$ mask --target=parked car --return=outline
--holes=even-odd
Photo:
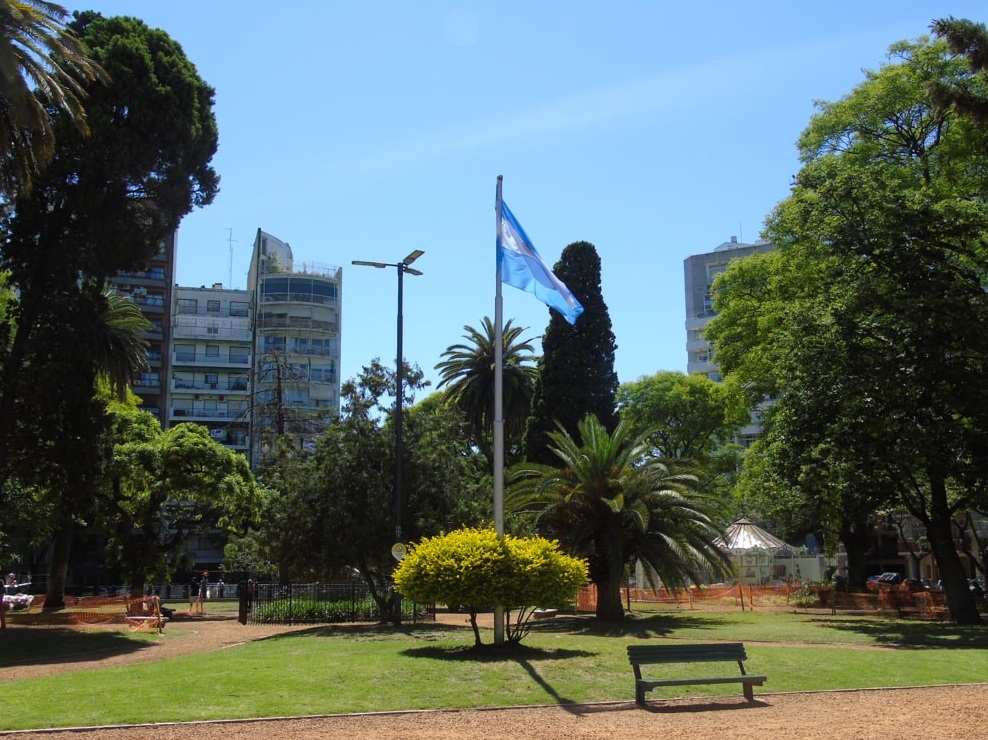
[[[870,590],[878,590],[885,589],[897,586],[903,582],[904,578],[902,574],[895,572],[886,572],[876,576],[872,576],[867,579],[866,584],[866,588]]]
[[[981,583],[977,578],[972,578],[974,579],[969,579],[969,588],[976,598],[983,599],[985,596],[985,590]]]

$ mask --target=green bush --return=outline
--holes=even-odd
[[[498,536],[492,528],[465,528],[432,538],[424,538],[404,557],[394,575],[396,589],[406,597],[421,602],[436,602],[462,607],[469,611],[477,645],[482,644],[476,622],[476,612],[499,605],[516,612],[514,627],[508,639],[517,642],[524,637],[532,610],[536,608],[561,608],[572,601],[580,587],[586,582],[587,566],[585,561],[566,555],[559,550],[558,543],[539,537]]]

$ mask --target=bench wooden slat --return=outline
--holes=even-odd
[[[696,684],[714,684],[741,683],[745,697],[749,702],[754,700],[752,686],[765,684],[766,676],[747,675],[743,663],[747,658],[743,643],[713,643],[691,644],[681,643],[669,645],[627,645],[628,656],[634,672],[636,681],[636,703],[644,705],[646,692],[660,686],[672,686]],[[642,678],[641,665],[677,663],[697,663],[700,662],[737,662],[741,675],[731,676],[675,678]]]

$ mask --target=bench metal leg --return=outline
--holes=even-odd
[[[751,683],[746,682],[742,684],[745,698],[750,702],[754,702],[753,687]]]

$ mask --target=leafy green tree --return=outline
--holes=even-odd
[[[865,82],[838,102],[822,104],[798,143],[804,164],[790,197],[770,216],[766,233],[778,250],[777,262],[763,280],[769,299],[765,309],[744,321],[756,331],[745,339],[731,323],[752,300],[738,290],[730,268],[716,288],[719,315],[708,329],[723,369],[745,381],[777,386],[782,394],[767,416],[769,434],[759,451],[767,457],[778,479],[829,501],[837,510],[857,507],[858,528],[864,521],[860,511],[886,503],[903,507],[923,525],[944,582],[952,617],[963,624],[980,621],[953,538],[954,519],[983,500],[988,476],[988,400],[980,390],[988,367],[988,256],[984,236],[988,213],[983,194],[988,186],[988,133],[934,104],[928,94],[933,83],[961,86],[976,83],[963,60],[949,56],[943,41],[894,44],[890,54],[899,61],[867,75]],[[770,355],[774,370],[758,372]]]
[[[658,455],[667,460],[694,460],[702,462],[708,459],[718,445],[723,445],[733,438],[749,420],[749,411],[739,390],[732,383],[717,383],[704,376],[688,375],[678,372],[667,371],[640,378],[634,382],[622,384],[618,389],[617,401],[621,419],[629,421],[633,434],[638,435],[646,432]]]
[[[482,331],[470,326],[464,326],[466,342],[449,346],[443,353],[443,360],[435,366],[440,372],[439,389],[446,385],[450,399],[465,416],[467,433],[472,441],[491,461],[494,411],[495,354],[496,328],[489,317],[484,317]],[[503,362],[502,383],[502,406],[506,450],[515,448],[520,442],[530,410],[536,368],[529,363],[532,359],[533,348],[529,340],[521,340],[522,328],[513,326],[510,319],[502,328],[502,356]]]
[[[543,338],[543,356],[538,365],[537,377],[523,444],[525,458],[529,461],[548,464],[555,458],[549,449],[551,435],[559,423],[570,435],[575,435],[580,421],[588,414],[595,415],[608,430],[616,425],[615,397],[619,383],[614,368],[616,344],[608,311],[601,292],[601,262],[594,246],[587,242],[575,242],[565,248],[553,271],[571,290],[584,309],[575,326],[571,326],[558,312],[550,311],[550,322]]]
[[[345,382],[341,393],[341,418],[321,436],[311,457],[299,463],[294,477],[279,489],[264,517],[263,533],[271,560],[279,564],[283,578],[327,578],[343,573],[355,573],[366,582],[386,621],[393,616],[391,577],[395,564],[390,552],[395,537],[394,431],[381,400],[394,391],[394,373],[375,360],[357,379]],[[401,529],[411,540],[470,523],[477,510],[469,498],[490,491],[481,465],[465,445],[462,433],[462,417],[443,404],[437,402],[410,411],[403,441],[404,496]],[[405,368],[406,392],[423,386],[421,371]]]
[[[217,147],[216,125],[212,110],[213,92],[172,39],[132,18],[106,18],[89,12],[78,15],[70,26],[91,56],[110,76],[85,84],[88,137],[79,132],[74,116],[55,110],[51,119],[56,148],[48,168],[36,180],[30,194],[21,193],[14,203],[0,247],[0,267],[19,296],[11,317],[15,330],[0,380],[0,487],[8,475],[10,462],[34,451],[10,448],[15,426],[21,426],[21,439],[44,438],[60,434],[58,427],[40,427],[35,407],[44,394],[37,393],[36,380],[40,362],[70,367],[89,355],[63,341],[46,344],[40,335],[47,329],[66,335],[89,316],[75,308],[86,302],[89,286],[122,270],[143,269],[162,241],[191,209],[211,202],[219,181],[209,162]],[[79,393],[91,399],[94,390],[80,381]],[[61,461],[39,458],[48,467]]]
[[[153,415],[124,403],[112,403],[110,410],[113,422],[113,457],[108,469],[101,502],[102,522],[109,536],[107,552],[129,571],[131,587],[138,590],[149,578],[166,579],[173,573],[191,534],[206,534],[216,529],[229,534],[241,534],[257,523],[263,499],[263,490],[256,483],[245,458],[212,439],[207,428],[196,424],[180,424],[163,431]]]
[[[504,605],[509,611],[516,610],[515,620],[510,625],[508,643],[519,643],[528,632],[529,620],[535,608],[560,608],[571,602],[586,579],[586,562],[563,554],[556,543],[540,537],[517,538],[509,534],[499,537],[492,527],[460,529],[434,537],[426,537],[412,547],[400,563],[394,575],[396,587],[404,596],[423,603],[435,602],[468,608],[477,648],[483,644],[477,622],[477,614],[495,604]]]
[[[102,371],[113,371],[104,338],[93,336],[101,315],[108,309],[102,292],[103,280],[120,270],[141,269],[192,206],[208,204],[216,192],[218,179],[208,163],[218,145],[211,88],[202,81],[177,44],[166,35],[130,18],[105,19],[94,13],[82,13],[70,24],[90,55],[110,76],[86,84],[88,137],[82,134],[70,114],[55,109],[51,120],[57,146],[48,167],[37,177],[30,193],[21,192],[15,200],[0,245],[0,266],[18,295],[9,320],[14,329],[0,374],[0,506],[7,481],[17,475],[17,486],[55,495],[58,524],[47,605],[59,605],[74,521],[85,518],[93,503],[94,485],[111,453],[104,404],[96,399],[96,382]]]
[[[701,580],[705,574],[726,574],[730,569],[728,557],[713,544],[723,533],[710,498],[696,491],[697,478],[687,475],[674,475],[652,452],[646,436],[632,438],[630,423],[622,420],[611,435],[594,416],[588,416],[579,424],[580,443],[561,429],[551,435],[558,462],[556,467],[532,463],[515,464],[507,474],[511,483],[506,496],[506,506],[513,510],[533,513],[542,532],[558,539],[571,554],[588,559],[590,580],[598,587],[597,619],[616,620],[625,616],[620,594],[627,567],[638,558],[649,565],[665,585],[675,587]]]
[[[58,525],[46,606],[59,606],[74,522],[86,516],[93,503],[94,489],[110,450],[104,404],[96,399],[96,383],[109,358],[103,338],[93,335],[109,301],[102,293],[103,279],[122,269],[140,269],[191,206],[210,202],[218,181],[208,162],[216,148],[216,130],[211,108],[213,91],[201,81],[175,41],[133,19],[104,19],[96,13],[79,14],[70,27],[110,77],[86,84],[88,137],[80,132],[72,115],[54,110],[52,123],[57,149],[30,192],[16,198],[0,249],[0,263],[18,297],[11,318],[15,328],[0,378],[0,494],[11,475],[18,475],[20,484],[57,494]]]
[[[61,5],[45,0],[0,0],[0,93],[0,192],[10,200],[16,193],[29,194],[34,179],[47,163],[54,151],[54,129],[49,108],[57,109],[70,118],[82,135],[89,131],[82,102],[86,95],[85,84],[106,77],[101,67],[91,59],[82,44],[65,26],[67,11]]]

